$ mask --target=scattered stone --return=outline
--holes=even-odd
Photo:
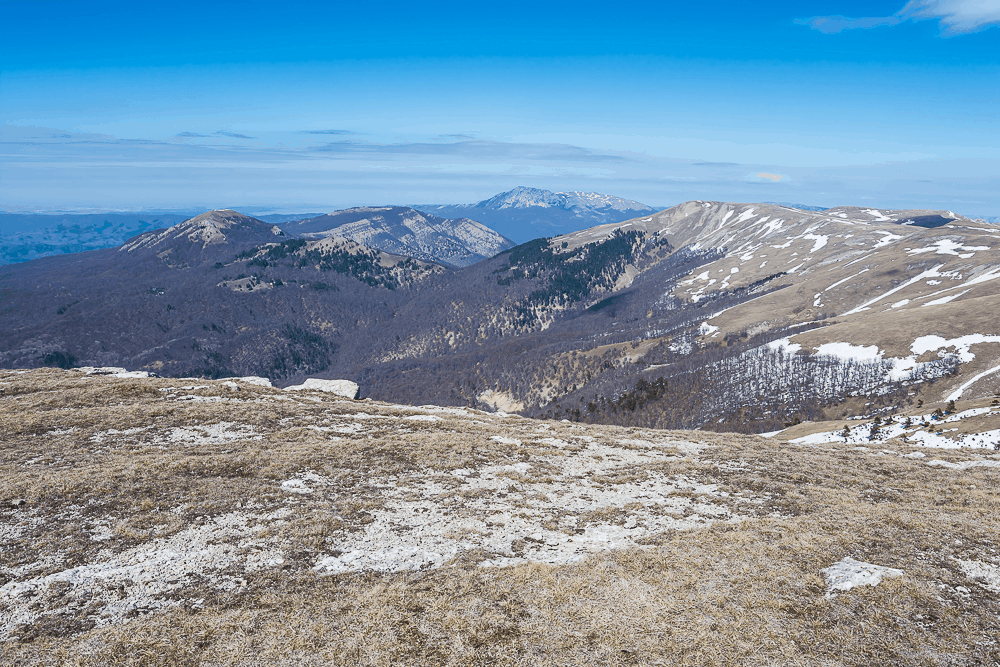
[[[992,592],[1000,594],[1000,566],[991,564],[978,560],[961,560],[955,559],[964,573],[982,587]]]
[[[146,378],[156,376],[146,371],[130,371],[121,367],[92,367],[87,366],[74,369],[89,375],[109,376],[121,378]]]

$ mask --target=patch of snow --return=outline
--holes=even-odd
[[[814,241],[814,244],[808,253],[813,254],[827,245],[829,237],[825,235],[804,234],[801,238]]]
[[[713,334],[719,331],[719,327],[711,325],[706,321],[701,324],[699,328],[699,334],[703,336],[708,336]]]
[[[943,264],[922,272],[915,277],[890,290],[845,313],[844,316],[855,314],[863,311],[873,304],[906,288],[915,283],[928,278],[937,277],[941,275],[939,270],[944,266]]]
[[[836,592],[844,592],[858,586],[877,586],[884,578],[901,576],[905,573],[901,570],[858,561],[849,557],[847,557],[827,568],[821,570],[828,585],[827,599],[832,598]]]
[[[968,363],[975,359],[975,354],[970,351],[972,345],[983,343],[1000,343],[1000,336],[977,334],[967,335],[952,339],[946,339],[938,335],[927,335],[916,338],[911,346],[911,352],[918,356],[927,352],[955,347],[960,363]]]
[[[768,348],[775,351],[784,351],[787,355],[795,354],[801,350],[802,346],[797,343],[790,343],[790,338],[784,338],[769,342],[767,345]]]
[[[968,289],[960,293],[953,295],[942,297],[926,303],[921,306],[922,307],[941,305],[948,303],[959,298],[971,290]]]
[[[411,416],[404,417],[404,419],[413,421],[432,422],[436,422],[443,421],[443,418],[436,415],[409,415]]]
[[[971,258],[975,252],[989,250],[989,246],[966,246],[950,239],[939,239],[930,247],[907,250],[908,254],[914,255],[929,252],[934,252],[935,254],[959,256],[964,259]]]
[[[964,391],[984,377],[1000,372],[1000,366],[997,366],[980,373],[976,375],[962,385],[945,399],[949,401],[960,399]]]
[[[885,216],[882,212],[874,209],[866,209],[864,212],[874,217],[875,221],[879,222],[892,221],[893,218]]]
[[[897,240],[901,239],[902,236],[893,234],[890,232],[877,232],[883,235],[883,238],[879,239],[877,243],[872,248],[872,250],[877,250],[887,246]]]
[[[866,272],[870,269],[862,269],[859,273],[842,279],[834,283],[823,290],[824,292],[837,287],[853,278],[857,277]]]
[[[876,345],[866,346],[856,346],[849,343],[842,342],[824,343],[816,348],[816,353],[821,356],[826,356],[833,357],[847,361],[868,362],[879,361],[882,357],[882,353]]]

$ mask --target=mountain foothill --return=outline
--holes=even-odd
[[[759,433],[801,422],[896,412],[916,402],[982,398],[1000,389],[1000,334],[997,330],[1000,228],[947,211],[878,209],[858,207],[806,210],[784,205],[691,201],[663,210],[638,213],[634,202],[605,197],[603,206],[621,218],[568,233],[513,244],[517,234],[500,234],[466,207],[467,218],[441,218],[425,208],[363,207],[275,225],[231,210],[210,211],[164,229],[147,231],[118,247],[47,257],[0,269],[0,367],[116,366],[174,377],[262,376],[283,387],[309,377],[353,379],[364,396],[397,403],[465,406],[573,421]],[[491,200],[494,212],[563,210],[570,194],[520,189]],[[540,192],[543,206],[526,204]]]

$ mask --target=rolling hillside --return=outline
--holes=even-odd
[[[115,365],[174,375],[263,375],[289,385],[311,375],[357,380],[364,396],[417,404],[468,405],[573,420],[669,427],[765,432],[796,422],[893,413],[911,405],[988,397],[1000,389],[1000,334],[995,328],[1000,228],[943,211],[889,211],[847,207],[811,212],[778,205],[689,202],[652,215],[526,243],[460,270],[383,253],[340,238],[292,239],[275,235],[288,229],[248,219],[230,229],[235,212],[215,212],[201,222],[141,236],[119,249],[41,260],[7,268],[0,280],[5,312],[0,331],[0,363],[8,367],[48,365]]]

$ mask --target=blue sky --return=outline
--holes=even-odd
[[[592,2],[419,3],[191,2],[0,1],[5,28],[0,52],[0,207],[10,210],[272,207],[276,210],[324,210],[363,204],[472,202],[517,185],[610,193],[664,206],[690,199],[944,208],[969,214],[1000,215],[1000,0],[925,0],[885,2],[716,2],[684,3]]]

